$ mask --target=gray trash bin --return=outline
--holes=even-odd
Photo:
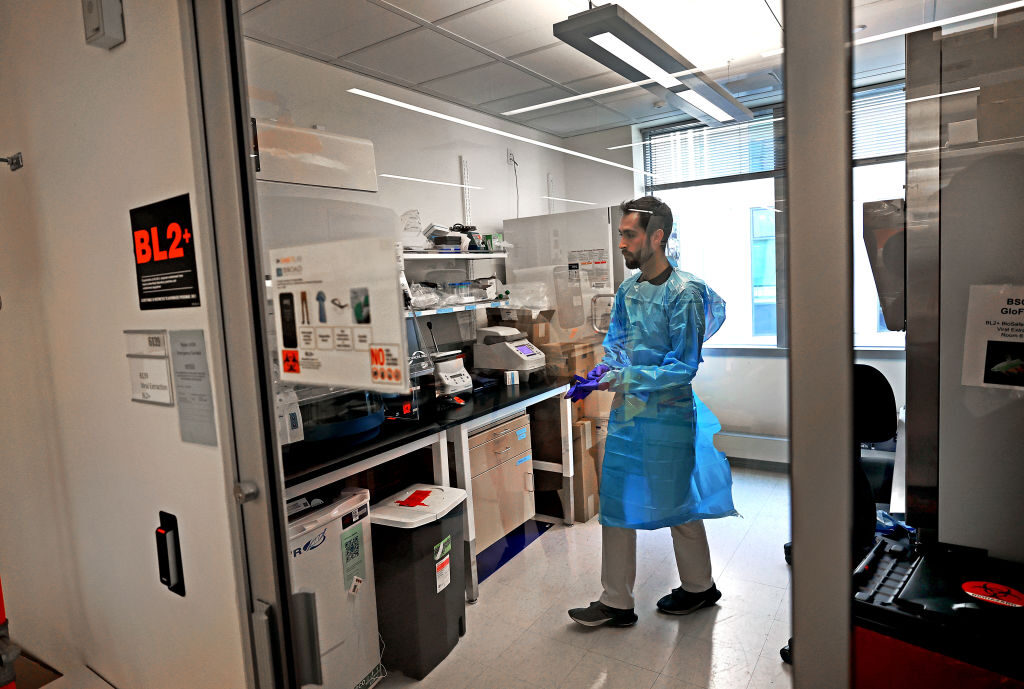
[[[416,484],[372,506],[374,571],[376,576],[378,621],[384,643],[383,662],[386,668],[399,670],[407,676],[421,680],[449,654],[465,631],[465,556],[463,527],[466,491],[458,488]]]

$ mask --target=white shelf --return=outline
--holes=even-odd
[[[506,259],[507,253],[462,252],[409,252],[407,251],[402,253],[406,260],[445,259],[458,259],[463,260],[486,259]]]
[[[507,302],[496,301],[490,302],[483,302],[461,305],[452,305],[429,310],[422,310],[406,311],[406,318],[457,312],[475,310],[479,308],[497,307],[507,306]]]

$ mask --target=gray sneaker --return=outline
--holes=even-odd
[[[590,627],[595,627],[604,625],[614,627],[627,627],[635,625],[638,619],[633,609],[619,609],[610,607],[598,601],[594,601],[587,608],[575,608],[568,611],[570,618],[579,624]]]

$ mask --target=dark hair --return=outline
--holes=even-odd
[[[666,245],[673,229],[673,216],[670,208],[664,201],[652,196],[645,196],[632,200],[622,202],[619,207],[624,216],[629,213],[637,213],[639,217],[639,224],[648,235],[660,229],[664,230],[662,246]]]

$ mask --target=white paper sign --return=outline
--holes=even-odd
[[[405,313],[399,283],[399,265],[394,242],[384,239],[362,238],[279,249],[270,251],[276,324],[277,355],[281,365],[281,381],[286,382],[340,386],[389,392],[404,392],[409,390]]]
[[[1004,285],[972,285],[970,291],[965,337],[965,345],[962,378],[962,385],[1016,389],[1024,389],[1024,286]]]
[[[142,402],[169,406],[173,405],[173,399],[169,368],[169,362],[166,356],[133,355],[129,354],[128,359],[132,389],[132,400]]]

